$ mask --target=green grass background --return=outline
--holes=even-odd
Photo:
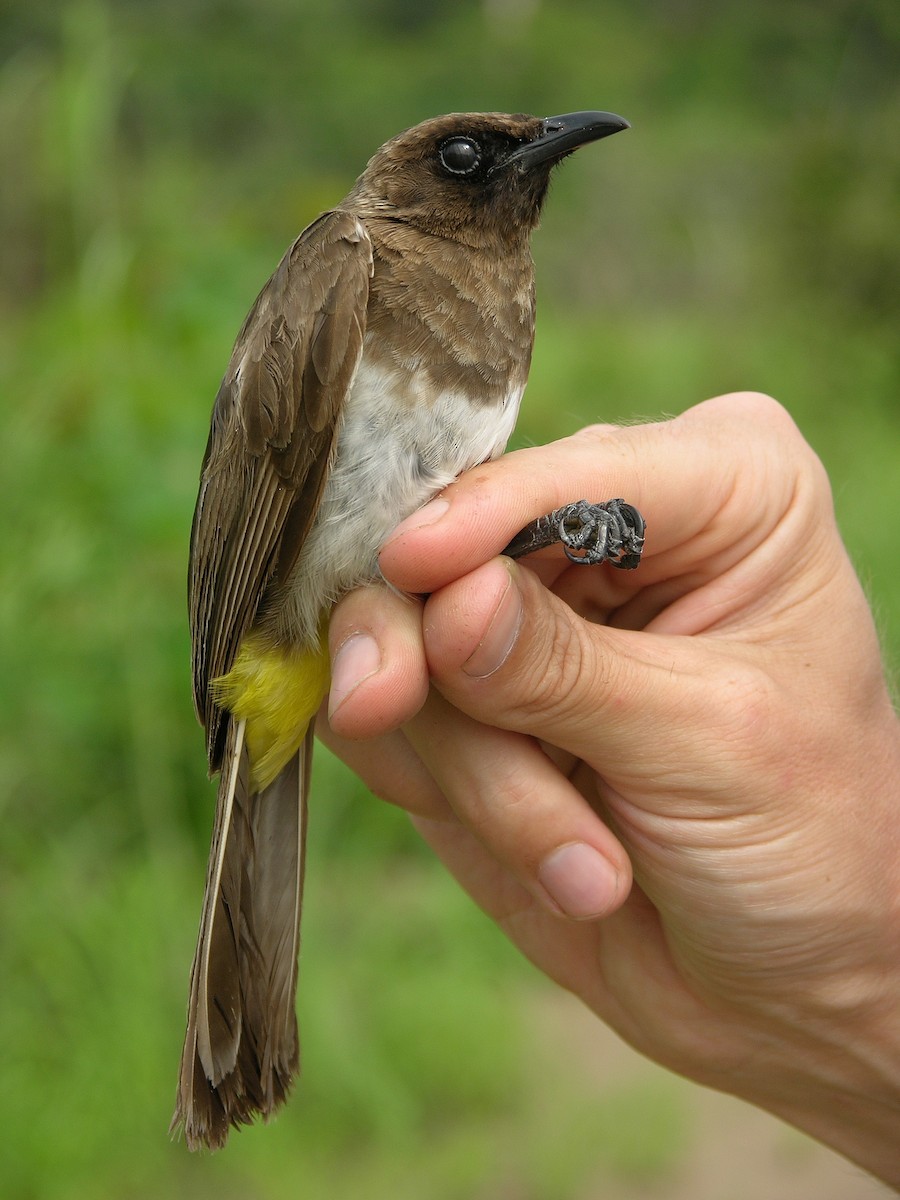
[[[535,1032],[530,1007],[543,986],[418,846],[401,815],[376,804],[336,761],[318,755],[300,995],[305,1077],[275,1125],[242,1133],[223,1155],[192,1157],[167,1137],[213,801],[189,697],[184,588],[188,531],[212,398],[248,303],[298,229],[343,195],[375,146],[398,130],[436,112],[484,108],[551,113],[598,106],[623,112],[634,130],[576,157],[558,176],[536,244],[540,317],[534,367],[515,443],[544,442],[594,420],[671,415],[707,396],[740,387],[770,391],[786,404],[830,470],[842,529],[872,597],[891,664],[900,640],[900,393],[897,348],[900,283],[900,10],[888,0],[609,2],[312,0],[9,0],[0,13],[0,412],[2,416],[0,594],[0,1195],[38,1200],[134,1197],[492,1197],[559,1200],[587,1195],[595,1171],[653,1184],[691,1153],[692,1131],[664,1083],[585,1091]]]

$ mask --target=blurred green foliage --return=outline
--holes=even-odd
[[[287,1112],[271,1130],[244,1132],[222,1156],[195,1159],[166,1139],[212,807],[191,706],[183,596],[187,537],[211,400],[247,304],[299,227],[341,197],[380,141],[430,114],[475,108],[552,112],[603,106],[626,114],[634,131],[578,158],[559,175],[535,249],[540,303],[538,343],[518,441],[548,441],[590,420],[658,416],[735,387],[770,390],[789,407],[832,473],[840,522],[875,603],[892,661],[900,638],[900,523],[894,498],[900,436],[897,340],[900,293],[900,10],[889,0],[673,1],[365,0],[9,0],[0,13],[0,379],[3,533],[0,561],[0,817],[3,823],[0,1021],[2,1044],[0,1194],[25,1198],[181,1196],[506,1197],[527,1200],[580,1195],[597,1168],[622,1178],[663,1173],[690,1140],[665,1096],[584,1097],[554,1060],[537,1079],[518,1012],[538,983],[419,850],[400,815],[373,804],[337,762],[319,754],[300,1002],[307,1048],[304,1080]],[[555,1088],[552,1122],[534,1099]]]

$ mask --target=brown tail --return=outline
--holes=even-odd
[[[256,794],[249,790],[249,765],[242,722],[231,723],[221,772],[201,925],[192,969],[187,1029],[181,1063],[173,1130],[183,1126],[188,1148],[223,1146],[232,1127],[250,1123],[258,1115],[267,1118],[283,1103],[299,1064],[295,1001],[306,826],[306,802],[312,754],[312,729],[298,752],[270,785]]]

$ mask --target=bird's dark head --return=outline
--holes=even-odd
[[[438,236],[451,237],[476,245],[491,241],[526,238],[537,224],[553,166],[580,146],[629,127],[626,120],[607,112],[579,112],[550,118],[492,113],[452,114],[428,120],[392,138],[376,152],[348,198],[363,216],[392,218]]]

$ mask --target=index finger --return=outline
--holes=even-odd
[[[501,552],[516,533],[534,519],[579,498],[595,502],[621,496],[640,510],[648,523],[645,556],[639,572],[615,574],[616,589],[628,596],[651,584],[699,571],[698,583],[717,574],[765,538],[789,506],[796,482],[798,447],[805,447],[810,461],[815,459],[785,410],[770,398],[752,393],[738,393],[702,403],[671,421],[626,427],[593,426],[551,445],[517,451],[467,472],[434,501],[402,523],[381,550],[380,565],[384,576],[401,589],[423,593],[436,591]],[[560,570],[569,567],[559,553]]]

